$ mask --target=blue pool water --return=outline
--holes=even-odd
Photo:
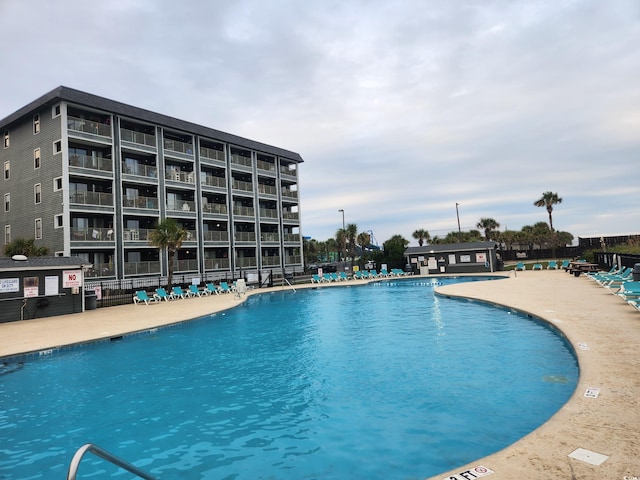
[[[59,351],[45,357],[24,359],[24,367],[0,376],[0,479],[64,479],[72,455],[83,443],[93,442],[163,479],[417,479],[432,476],[503,448],[545,422],[572,395],[579,375],[575,357],[559,335],[530,318],[484,304],[434,296],[432,286],[412,279],[341,288],[290,291],[254,296],[238,308],[153,333]],[[131,478],[97,457],[86,455],[77,478]]]

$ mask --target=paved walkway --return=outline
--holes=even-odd
[[[494,471],[488,478],[499,480],[599,479],[621,480],[640,476],[640,314],[621,300],[583,276],[577,278],[562,271],[526,271],[499,282],[475,282],[439,287],[438,292],[446,295],[473,298],[511,307],[545,319],[562,330],[574,347],[579,360],[581,373],[579,384],[572,398],[546,423],[534,432],[500,452],[433,478],[440,479],[476,479],[475,473],[463,473],[480,464]],[[99,309],[66,316],[0,324],[0,357],[41,350],[95,339],[111,337],[195,318],[238,305],[242,301],[229,294],[148,305],[129,305]],[[597,466],[568,456],[579,448],[609,457]],[[585,392],[591,387],[600,389],[597,398],[585,398]],[[588,452],[586,459],[592,461],[599,458]],[[318,285],[306,284],[294,288],[310,288]],[[282,288],[254,290],[250,294]]]

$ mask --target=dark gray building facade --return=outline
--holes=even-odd
[[[476,242],[448,244],[425,245],[421,247],[410,247],[406,249],[405,254],[407,261],[415,272],[425,274],[481,273],[499,271],[503,265],[498,255],[498,243],[490,241]]]
[[[46,94],[0,121],[0,163],[3,167],[3,177],[0,181],[3,203],[0,213],[4,245],[16,238],[36,238],[36,246],[47,246],[56,256],[76,256],[93,265],[86,273],[86,279],[120,279],[166,275],[168,268],[166,255],[148,243],[148,234],[164,218],[174,218],[187,232],[187,238],[175,259],[174,272],[206,279],[268,270],[278,275],[303,271],[298,166],[304,161],[299,154],[62,86]]]

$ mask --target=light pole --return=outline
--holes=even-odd
[[[459,237],[459,242],[462,242],[461,235],[461,231],[459,215],[459,211],[458,209],[459,203],[456,202],[456,211],[458,227]]]
[[[345,229],[345,222],[344,209],[338,209],[339,213],[342,213],[342,218],[343,232]]]

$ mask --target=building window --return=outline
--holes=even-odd
[[[4,210],[5,212],[9,212],[10,210],[10,193],[5,193],[4,196]]]
[[[59,140],[53,143],[53,153],[56,154],[61,153],[62,149],[62,144],[61,140]]]
[[[54,118],[61,115],[61,109],[60,104],[59,104],[52,106],[52,118]]]
[[[41,161],[40,154],[40,148],[36,148],[34,151],[34,169],[39,169],[40,167],[40,159]]]
[[[41,184],[39,183],[34,185],[34,198],[35,204],[40,204],[42,200],[41,195],[42,195],[41,190]]]
[[[4,178],[5,180],[9,180],[10,178],[10,161],[5,161],[4,164]]]
[[[53,179],[54,185],[53,187],[54,189],[54,192],[62,190],[62,177],[57,177]]]
[[[11,243],[11,227],[10,225],[6,225],[5,228],[5,244],[7,244]]]
[[[34,227],[35,227],[34,231],[35,239],[42,239],[42,219],[40,218],[36,218]]]
[[[4,134],[4,148],[8,148],[10,144],[10,138],[9,131],[5,131]]]
[[[40,133],[40,119],[39,114],[35,114],[33,118],[33,131],[34,135]]]
[[[54,216],[54,228],[57,229],[62,228],[63,226],[63,214],[58,214]]]

